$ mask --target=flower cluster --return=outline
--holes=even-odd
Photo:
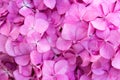
[[[120,0],[0,0],[0,80],[120,80]]]

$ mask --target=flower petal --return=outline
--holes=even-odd
[[[63,14],[69,9],[70,5],[70,1],[68,0],[61,0],[63,1],[59,0],[55,0],[57,1],[56,7],[59,14]]]
[[[65,60],[59,60],[59,61],[55,63],[54,69],[56,74],[65,74],[67,72],[68,68],[68,62]]]
[[[16,56],[15,58],[15,62],[19,65],[24,66],[28,64],[30,60],[29,55],[23,55],[21,56]]]
[[[72,43],[71,41],[65,40],[59,37],[56,42],[56,47],[61,50],[67,50],[71,47]]]
[[[43,75],[48,75],[48,76],[52,74],[54,74],[54,66],[55,62],[51,60],[44,60],[43,65],[42,72],[43,70]]]
[[[120,69],[120,52],[118,52],[112,60],[112,66],[117,69]]]
[[[43,33],[48,29],[49,25],[48,21],[47,21],[43,19],[36,19],[35,22],[35,26],[34,26],[36,31],[40,33]]]
[[[45,52],[49,51],[51,48],[47,40],[46,39],[42,39],[38,42],[37,47],[38,52],[42,53]]]
[[[103,44],[100,49],[100,55],[105,58],[108,59],[110,59],[114,56],[115,52],[115,51],[112,45],[106,42],[106,43]]]
[[[56,0],[43,0],[44,3],[48,8],[53,9],[54,8],[56,4]]]
[[[105,30],[107,26],[107,23],[103,20],[100,18],[98,18],[92,21],[91,20],[91,24],[93,25],[93,27],[99,30]]]
[[[30,54],[31,63],[34,65],[40,64],[42,60],[42,55],[36,51],[32,51]]]

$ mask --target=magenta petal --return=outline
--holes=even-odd
[[[54,67],[56,75],[57,74],[65,74],[67,72],[68,68],[68,62],[65,60],[58,60],[60,61],[56,62]],[[64,65],[64,66],[63,67],[63,65]]]
[[[8,76],[7,72],[6,72],[2,69],[0,69],[0,80],[8,80],[9,76]]]
[[[115,52],[115,51],[112,45],[106,42],[106,43],[103,44],[100,49],[100,55],[105,58],[108,59],[110,59],[114,56]]]
[[[19,65],[24,66],[28,64],[30,60],[29,55],[23,55],[21,56],[16,56],[15,58],[15,62]]]
[[[56,0],[43,0],[44,3],[48,8],[53,9],[54,8],[56,4]]]
[[[69,9],[70,5],[70,1],[68,0],[61,0],[63,1],[59,0],[55,0],[57,1],[56,7],[59,14],[63,14]]]
[[[86,75],[82,75],[79,80],[90,80],[90,78]]]
[[[56,43],[56,47],[61,50],[67,50],[71,47],[72,43],[71,41],[65,40],[61,38],[58,38],[57,42]]]

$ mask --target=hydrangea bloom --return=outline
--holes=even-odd
[[[0,0],[0,80],[120,80],[120,22],[120,0]]]

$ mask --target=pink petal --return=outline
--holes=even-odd
[[[114,46],[115,47],[117,47],[119,45],[120,41],[120,36],[119,38],[120,32],[116,30],[111,30],[109,36],[108,35],[107,41],[111,42]]]
[[[31,63],[35,65],[40,64],[42,61],[42,55],[36,51],[32,51],[30,54]]]
[[[27,34],[29,30],[27,26],[26,25],[22,25],[20,28],[19,32],[23,35],[27,35]]]
[[[90,78],[86,75],[82,75],[79,80],[90,80]]]
[[[110,29],[108,28],[107,27],[104,31],[96,30],[96,34],[99,38],[106,39],[107,39],[110,33]]]
[[[69,80],[68,76],[64,74],[65,75],[58,75],[56,76],[57,80]]]
[[[24,76],[30,76],[32,73],[32,69],[31,65],[26,65],[28,66],[19,66],[19,73],[23,75]]]
[[[55,62],[50,60],[44,60],[43,66],[42,71],[43,69],[43,75],[49,75],[54,74],[54,69],[53,71]]]
[[[98,18],[92,21],[91,20],[91,24],[93,25],[93,27],[99,30],[105,30],[107,26],[107,23],[103,20],[100,18]]]
[[[106,17],[107,20],[114,25],[119,28],[120,26],[120,16],[119,18],[120,14],[119,12],[115,12],[117,13],[109,13]]]
[[[29,80],[30,78],[31,77],[26,77],[22,75],[17,71],[19,70],[15,70],[13,73],[15,80],[22,80],[20,79],[25,80]]]
[[[7,38],[9,39],[7,40],[5,45],[5,49],[8,55],[13,56],[15,56],[15,54],[12,43],[12,39],[11,38]]]
[[[51,48],[47,40],[46,39],[42,39],[38,42],[37,47],[38,52],[42,53],[45,52],[49,51]]]
[[[74,24],[64,24],[61,36],[62,36],[63,39],[68,40],[75,40],[75,33],[78,25]]]
[[[105,58],[107,59],[111,59],[115,53],[115,51],[112,45],[106,42],[106,43],[103,44],[100,49],[100,55]]]
[[[2,69],[0,69],[0,80],[8,80],[9,77],[7,73]]]
[[[49,25],[48,21],[47,21],[43,19],[36,19],[35,22],[35,26],[34,26],[36,31],[40,33],[43,33],[48,29]]]
[[[57,48],[61,50],[68,50],[71,46],[72,45],[71,41],[65,40],[59,37],[57,40],[56,45]]]
[[[28,15],[27,17],[26,15],[24,22],[25,26],[29,27],[33,27],[34,21],[35,20],[34,16],[30,15]]]
[[[22,55],[20,56],[16,56],[15,58],[15,62],[19,65],[24,66],[28,64],[30,60],[29,55]]]
[[[114,68],[119,69],[120,69],[120,52],[118,52],[112,60],[112,63],[111,63]]]
[[[82,62],[81,66],[87,66],[90,62],[90,56],[88,52],[86,51],[84,51],[79,54],[82,59]],[[83,56],[84,56],[84,57],[83,58]]]
[[[19,10],[19,12],[20,14],[25,17],[29,15],[33,14],[32,10],[29,9],[31,8],[23,7]]]
[[[70,1],[68,0],[61,0],[63,1],[59,0],[55,0],[57,1],[56,7],[59,14],[63,14],[69,9],[70,5]]]
[[[55,63],[54,69],[56,74],[65,74],[67,72],[68,68],[68,62],[65,60],[59,60],[59,61]]]
[[[10,31],[10,35],[13,39],[17,39],[17,38],[19,34],[19,28],[14,27],[16,28],[12,29],[11,33]]]
[[[7,39],[7,37],[1,34],[0,35],[0,52],[1,52],[5,53],[6,51],[5,50],[5,46]]]
[[[86,10],[83,16],[82,17],[83,20],[88,21],[94,20],[95,18],[101,15],[99,11],[94,7],[90,7],[92,6],[88,7],[84,10]],[[94,13],[93,14],[93,12],[94,12]]]
[[[8,36],[10,32],[11,26],[10,22],[5,22],[7,23],[3,25],[0,29],[0,33],[4,35]]]
[[[69,52],[68,52],[64,54],[64,57],[68,60],[69,64],[70,64],[72,65],[76,63],[76,57],[73,53]]]
[[[56,4],[56,0],[43,0],[44,3],[48,8],[53,9],[54,8]]]

